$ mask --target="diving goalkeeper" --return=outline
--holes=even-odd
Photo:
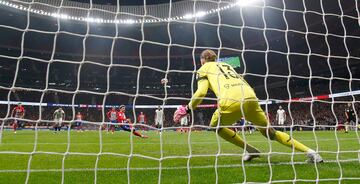
[[[197,78],[198,88],[188,105],[179,107],[174,114],[174,119],[175,123],[179,122],[181,117],[185,116],[197,107],[206,95],[209,88],[212,90],[217,97],[218,101],[218,109],[213,113],[210,124],[211,127],[219,127],[217,133],[224,139],[244,149],[245,149],[244,161],[249,161],[260,156],[259,150],[251,145],[245,142],[232,130],[222,126],[230,126],[243,117],[255,125],[264,136],[269,138],[289,147],[293,147],[297,150],[306,153],[308,158],[308,162],[315,163],[323,162],[322,157],[313,150],[294,139],[284,132],[278,131],[270,127],[264,112],[259,105],[258,100],[254,91],[246,81],[229,65],[225,63],[216,62],[217,56],[215,52],[211,50],[204,50],[200,57],[202,66],[197,72]]]

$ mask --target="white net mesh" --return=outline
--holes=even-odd
[[[115,2],[55,0],[16,0],[12,1],[0,1],[0,95],[1,114],[0,147],[0,180],[9,183],[78,183],[231,183],[344,182],[355,183],[360,181],[360,176],[356,169],[360,161],[360,138],[358,134],[360,81],[359,75],[360,57],[358,46],[360,42],[358,1],[323,0],[269,1],[252,0],[196,1],[146,1],[139,3],[119,0]],[[269,120],[269,126],[287,133],[313,149],[323,157],[324,163],[306,164],[304,154],[275,143],[269,139],[264,139],[258,131],[253,132],[249,124],[209,127],[210,119],[217,106],[217,97],[209,93],[197,110],[191,112],[189,123],[182,128],[172,122],[172,114],[179,105],[187,104],[196,90],[196,71],[200,68],[199,55],[203,49],[211,49],[217,52],[219,61],[233,62],[234,67],[254,89]],[[240,159],[246,156],[246,152],[222,139],[217,133],[224,127],[234,128],[244,141],[256,145],[261,151],[260,158],[249,164]],[[119,108],[122,104],[126,105],[126,115],[131,121],[112,123],[107,115],[111,107]],[[62,131],[58,132],[52,130],[55,123],[53,112],[60,106],[65,112]],[[131,125],[139,134],[149,134],[149,139],[142,139],[124,131],[110,131]],[[25,117],[18,116],[13,109],[20,101],[25,108]],[[157,108],[164,110],[164,120],[154,115]],[[14,120],[21,130],[15,134],[11,132]],[[147,115],[147,124],[141,124],[144,120],[138,117],[141,111]],[[284,110],[285,116],[277,112],[280,104]],[[84,116],[81,120],[76,119],[78,111]],[[178,130],[188,130],[185,135]],[[161,82],[164,77],[169,81]]]

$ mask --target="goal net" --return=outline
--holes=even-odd
[[[89,0],[0,0],[0,180],[9,183],[210,183],[281,183],[312,182],[355,183],[360,182],[358,168],[360,161],[359,111],[360,83],[360,19],[359,4],[357,0],[283,0],[279,1],[263,0],[201,0],[189,1],[177,0],[111,1]],[[231,125],[210,126],[210,121],[218,106],[216,96],[209,90],[201,105],[179,124],[173,122],[173,113],[179,106],[188,104],[197,89],[197,70],[201,67],[200,54],[204,49],[212,49],[217,55],[217,62],[230,64],[254,90],[260,105],[268,119],[268,128],[289,133],[288,142],[294,138],[309,147],[323,158],[324,163],[306,163],[306,154],[295,150],[294,144],[289,148],[261,135],[256,124],[244,119]],[[260,150],[260,157],[247,162],[242,159],[248,155],[244,150],[222,138],[218,130],[228,128],[235,134],[228,139],[238,136],[245,142],[255,146]],[[126,119],[119,112],[124,112]]]

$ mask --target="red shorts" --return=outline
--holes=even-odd
[[[13,127],[17,127],[18,125],[18,120],[14,120],[13,123]]]

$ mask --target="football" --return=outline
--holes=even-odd
[[[164,78],[162,79],[161,80],[161,84],[167,84],[168,83],[168,79]]]

